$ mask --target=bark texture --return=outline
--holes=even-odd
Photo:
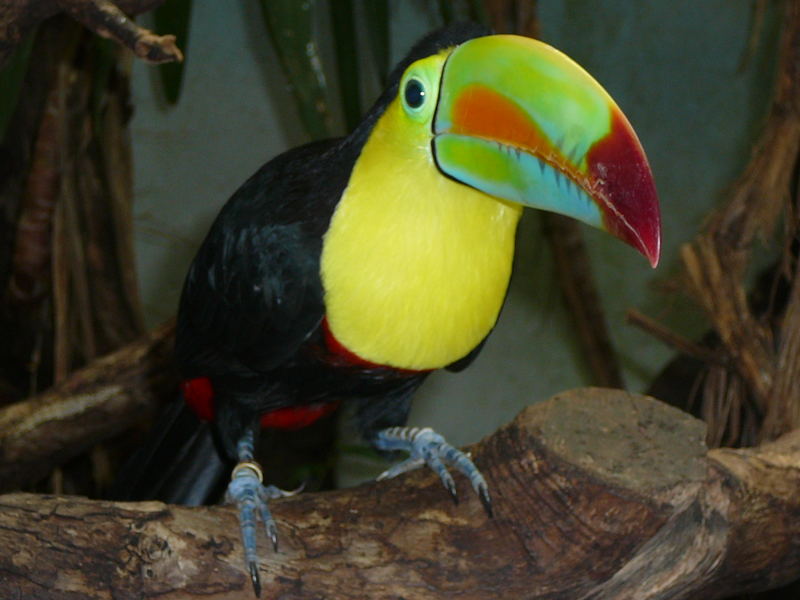
[[[523,411],[516,419],[471,449],[491,487],[497,516],[490,520],[460,477],[461,505],[454,506],[436,478],[424,469],[396,479],[335,492],[301,495],[271,503],[281,536],[279,552],[273,553],[262,536],[262,579],[265,598],[463,598],[637,598],[722,598],[734,592],[761,590],[790,581],[800,575],[800,431],[755,450],[706,450],[703,423],[652,399],[623,392],[591,388],[567,392]],[[234,510],[226,507],[182,508],[155,503],[117,504],[80,498],[13,494],[0,499],[0,597],[37,599],[253,598],[244,569]]]
[[[172,360],[174,324],[170,322],[116,352],[95,361],[44,393],[0,409],[0,491],[8,491],[34,482],[46,475],[52,468],[89,449],[98,442],[106,440],[140,422],[153,412],[163,398],[171,397],[178,388],[178,375]]]

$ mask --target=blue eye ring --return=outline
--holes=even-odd
[[[407,106],[412,109],[419,109],[425,103],[426,95],[426,91],[424,86],[421,81],[415,78],[411,78],[406,82],[404,90],[404,99]]]

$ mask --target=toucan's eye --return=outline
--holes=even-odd
[[[426,92],[422,83],[418,79],[412,78],[407,81],[405,86],[404,95],[405,101],[407,106],[412,109],[416,109],[422,106],[425,101]]]
[[[440,80],[446,56],[443,52],[430,57],[419,60],[408,67],[401,80],[395,100],[407,118],[419,125],[429,125],[436,109]]]

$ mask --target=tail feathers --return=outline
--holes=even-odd
[[[143,500],[159,500],[173,504],[196,505],[218,501],[226,487],[231,465],[219,451],[210,424],[200,421],[182,400],[178,399],[166,407],[144,444],[121,469],[110,495],[111,499],[132,501]]]

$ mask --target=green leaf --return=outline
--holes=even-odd
[[[390,66],[390,46],[389,11],[388,0],[367,0],[363,5],[367,26],[369,43],[374,62],[376,66],[382,87],[386,84]]]
[[[0,71],[0,142],[4,138],[7,127],[16,109],[21,89],[28,67],[30,55],[36,34],[34,30],[17,48],[13,55],[6,64],[5,68]]]
[[[321,138],[330,136],[332,122],[327,97],[327,85],[322,66],[317,44],[313,37],[313,9],[316,3],[312,0],[260,0],[262,10],[269,33],[284,72],[297,102],[301,118],[308,133],[314,138]]]
[[[337,61],[337,69],[343,113],[348,132],[354,130],[361,118],[361,111],[359,89],[359,64],[357,47],[354,9],[352,0],[338,0],[330,3],[331,15]]]
[[[192,0],[168,0],[154,10],[153,15],[156,32],[162,35],[171,34],[176,36],[176,42],[178,46],[184,53],[184,62],[177,62],[165,63],[158,66],[159,73],[165,98],[171,104],[176,104],[180,95],[185,64],[187,57],[189,34],[189,25],[191,17]]]

